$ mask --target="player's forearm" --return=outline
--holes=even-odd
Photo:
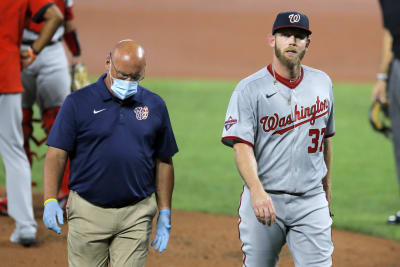
[[[379,71],[379,73],[383,73],[387,74],[388,72],[390,63],[393,57],[393,53],[391,49],[392,45],[392,41],[393,41],[392,37],[390,33],[387,29],[384,29],[384,33],[382,45],[381,60]]]
[[[233,146],[235,153],[235,162],[239,172],[242,178],[246,184],[248,188],[252,191],[264,190],[257,173],[257,163],[254,154],[253,148],[247,144],[241,143],[237,143]]]
[[[330,206],[331,198],[331,173],[332,153],[332,146],[331,142],[329,138],[325,138],[324,141],[324,159],[327,169],[327,173],[325,177],[324,177],[322,181],[324,190],[325,191],[327,200]]]
[[[51,5],[46,11],[44,15],[45,22],[41,31],[38,38],[32,45],[33,50],[37,53],[39,53],[51,40],[58,27],[60,26],[63,20],[63,16],[61,12],[57,7],[56,5]]]
[[[49,147],[45,160],[43,174],[43,179],[44,201],[50,198],[56,198],[59,184],[63,176],[64,171],[68,156],[67,157],[67,152],[57,148]]]
[[[172,158],[166,159],[157,159],[156,164],[156,192],[157,202],[159,210],[164,209],[171,209],[172,196],[174,185],[174,170]]]

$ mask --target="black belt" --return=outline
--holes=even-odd
[[[302,196],[306,193],[296,193],[283,191],[277,190],[266,190],[267,193],[274,194],[287,194],[295,196]]]
[[[81,194],[80,194],[75,191],[72,191],[75,193],[81,198],[86,201],[95,206],[100,207],[105,209],[110,208],[123,208],[128,206],[132,206],[147,198],[148,197],[139,198],[135,198],[130,200],[123,203],[117,204],[110,204],[102,205],[97,203],[93,203],[93,202],[88,200],[86,197]]]
[[[36,41],[34,40],[24,40],[23,39],[22,44],[27,45],[31,45]],[[55,44],[61,41],[62,39],[61,37],[59,38],[58,39],[54,41],[50,41],[46,46],[50,46]]]
[[[90,203],[94,205],[105,209],[110,208],[123,208],[128,206],[132,206],[145,199],[146,198],[139,198],[137,199],[136,199],[129,201],[128,202],[116,205],[112,204],[104,205],[100,205],[93,203],[89,201]]]

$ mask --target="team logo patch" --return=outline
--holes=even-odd
[[[134,110],[134,111],[136,115],[137,120],[143,120],[147,119],[149,114],[149,110],[147,106],[143,106],[145,107],[136,107]]]
[[[300,20],[300,15],[298,14],[290,14],[289,17],[290,23],[298,23]]]
[[[227,131],[235,124],[237,123],[237,119],[233,119],[230,115],[227,121],[225,121],[224,126],[226,130]]]

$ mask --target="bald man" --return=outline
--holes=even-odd
[[[119,42],[106,57],[105,66],[107,72],[100,77],[97,82],[71,94],[67,97],[57,117],[47,141],[48,148],[44,168],[44,209],[43,220],[47,228],[60,234],[63,221],[63,214],[56,200],[58,184],[60,183],[67,159],[70,159],[70,174],[69,187],[71,191],[66,208],[67,218],[69,226],[68,239],[68,256],[69,266],[130,266],[144,266],[152,228],[152,221],[158,209],[159,213],[155,238],[152,244],[160,253],[167,248],[171,224],[171,201],[174,182],[173,155],[178,152],[166,105],[160,96],[139,85],[145,74],[146,60],[143,48],[131,39]],[[154,192],[157,198],[151,197]]]

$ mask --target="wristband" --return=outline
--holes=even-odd
[[[44,203],[44,207],[49,201],[53,201],[53,200],[57,202],[58,202],[57,199],[54,198],[51,198],[47,199]]]
[[[75,30],[65,33],[64,34],[64,39],[69,49],[74,57],[79,57],[81,54],[81,49],[77,34],[77,30]]]
[[[37,54],[32,47],[28,47],[28,50],[27,51],[29,55],[32,59],[32,61],[36,59]]]
[[[387,81],[388,75],[385,73],[377,73],[376,76],[377,80],[386,81]]]

